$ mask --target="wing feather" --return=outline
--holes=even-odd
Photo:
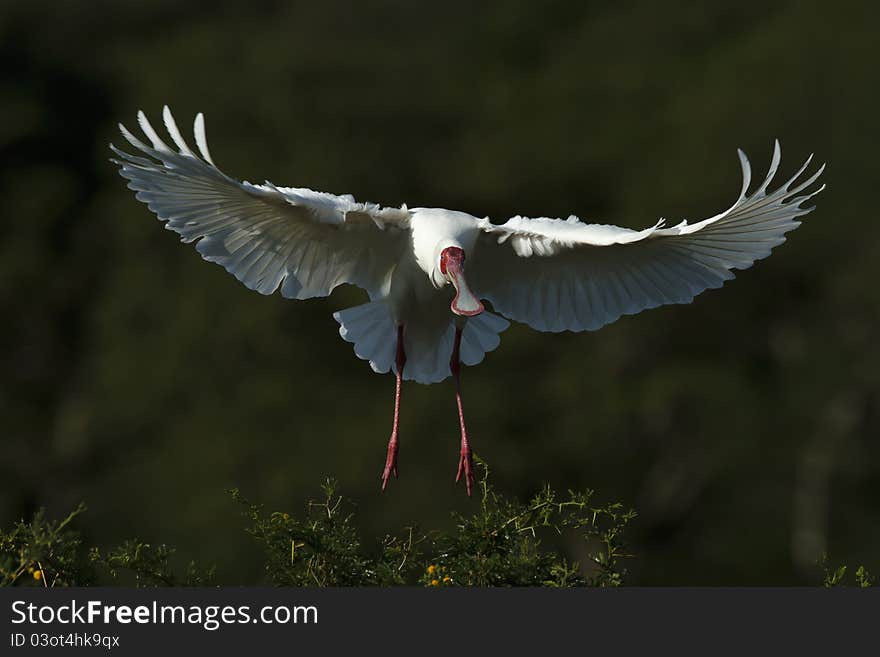
[[[824,185],[807,194],[798,195],[817,181],[824,169],[824,165],[802,180],[812,159],[812,155],[785,184],[768,192],[781,163],[781,150],[777,140],[766,177],[750,195],[751,165],[742,150],[738,151],[744,181],[736,202],[728,209],[708,219],[691,224],[685,221],[667,228],[661,222],[641,232],[609,225],[585,224],[575,217],[565,219],[514,217],[501,226],[483,221],[478,253],[469,270],[473,289],[482,297],[491,301],[496,311],[544,331],[595,330],[623,316],[665,304],[688,303],[701,291],[719,287],[734,276],[732,271],[748,268],[757,260],[767,257],[785,238],[785,234],[801,224],[797,219],[815,209],[802,205],[824,189]]]
[[[203,113],[199,112],[196,116],[194,122],[194,134],[198,148],[204,160],[208,162],[209,164],[214,165],[207,143],[206,137],[205,122]]]
[[[232,179],[216,167],[208,149],[203,114],[196,115],[193,128],[200,157],[187,144],[167,106],[163,110],[163,122],[177,150],[172,149],[159,135],[143,112],[137,112],[138,123],[150,144],[143,142],[122,125],[118,126],[123,136],[140,154],[131,154],[111,146],[118,159],[113,160],[137,197],[186,242],[194,242],[203,259],[220,264],[248,287],[266,295],[280,289],[283,296],[301,299],[327,295],[337,286],[347,282],[365,288],[372,297],[380,293],[407,242],[410,215],[406,208],[383,208],[373,203],[357,203],[351,196],[337,196],[302,188],[281,188],[269,183],[257,185]]]

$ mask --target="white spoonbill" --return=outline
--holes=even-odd
[[[381,480],[383,491],[392,475],[397,477],[398,431],[402,379],[428,384],[454,377],[461,432],[460,454],[456,482],[463,477],[470,496],[475,474],[460,392],[460,364],[474,365],[498,345],[510,318],[546,332],[595,330],[623,316],[665,304],[688,303],[704,289],[717,288],[733,276],[730,270],[746,268],[769,254],[812,208],[801,205],[824,187],[798,196],[818,178],[825,166],[801,180],[810,159],[781,188],[768,189],[780,162],[780,147],[776,141],[767,179],[750,195],[751,169],[745,154],[738,150],[743,176],[742,192],[730,208],[706,220],[665,227],[663,221],[640,231],[610,225],[586,224],[573,215],[566,219],[514,217],[499,225],[463,212],[436,208],[392,208],[356,202],[352,196],[237,181],[216,168],[207,146],[203,114],[195,116],[194,133],[198,154],[187,145],[167,106],[163,108],[164,124],[177,149],[169,148],[140,111],[137,119],[150,144],[145,144],[120,124],[122,135],[142,155],[132,155],[110,146],[120,159],[114,161],[138,198],[186,242],[194,242],[203,259],[218,263],[249,288],[267,295],[279,290],[285,298],[298,299],[327,296],[341,283],[355,284],[367,292],[371,302],[334,313],[340,334],[377,373],[395,372],[396,381],[393,423]],[[488,300],[497,314],[485,310],[482,300]]]

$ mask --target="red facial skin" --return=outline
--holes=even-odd
[[[448,272],[448,265],[450,264],[458,266],[459,270],[463,270],[465,255],[463,250],[457,247],[447,247],[440,253],[440,265],[441,271],[445,276]]]
[[[442,273],[448,277],[457,290],[450,309],[456,314],[467,317],[478,315],[484,311],[483,305],[470,290],[464,278],[464,265],[465,255],[463,250],[458,247],[447,247],[440,253],[440,268]]]

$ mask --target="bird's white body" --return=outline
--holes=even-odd
[[[338,284],[355,284],[368,292],[370,302],[334,313],[341,335],[376,372],[396,372],[397,384],[394,424],[382,485],[396,472],[397,420],[401,378],[432,384],[453,375],[457,385],[459,364],[474,365],[498,345],[510,318],[547,332],[595,330],[623,316],[664,304],[688,303],[702,291],[719,286],[785,241],[785,233],[800,225],[796,219],[814,209],[800,206],[825,186],[797,197],[818,178],[824,167],[800,181],[810,159],[781,188],[769,190],[782,155],[777,141],[767,178],[750,194],[751,170],[747,157],[739,151],[743,175],[742,192],[730,208],[705,220],[665,227],[662,221],[641,231],[584,222],[573,216],[565,219],[513,217],[502,225],[453,210],[425,208],[389,208],[323,192],[238,182],[215,167],[206,142],[203,115],[197,115],[193,129],[199,154],[189,148],[166,106],[162,119],[177,151],[164,143],[141,111],[137,118],[151,145],[145,144],[120,125],[124,137],[143,155],[133,155],[116,149],[120,171],[136,194],[185,242],[194,242],[204,259],[221,265],[252,290],[298,299],[329,295]],[[464,472],[469,492],[474,478],[460,396],[457,392],[462,437],[459,477]],[[491,302],[494,313],[485,311],[481,299]]]
[[[411,210],[409,242],[403,250],[391,275],[387,291],[382,291],[369,304],[333,314],[341,326],[340,332],[343,338],[354,343],[356,355],[369,361],[376,372],[394,371],[394,336],[397,326],[406,326],[404,336],[407,361],[403,378],[424,383],[440,382],[450,375],[449,362],[456,327],[463,327],[462,362],[468,365],[476,364],[500,343],[499,333],[508,327],[509,323],[501,317],[488,312],[469,318],[455,315],[449,308],[456,291],[441,270],[440,255],[445,248],[456,247],[472,254],[480,231],[480,220],[466,213],[435,208],[416,208]]]

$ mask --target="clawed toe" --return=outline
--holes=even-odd
[[[457,482],[464,476],[467,494],[470,498],[472,494],[472,487],[476,484],[475,469],[471,449],[461,450],[457,474],[455,482]]]
[[[397,441],[392,441],[389,444],[385,467],[381,476],[382,485],[381,486],[382,491],[385,490],[392,475],[393,475],[395,479],[398,478],[397,454],[398,455]]]
[[[398,470],[396,465],[390,466],[386,466],[381,476],[382,484],[381,488],[384,492],[390,479],[393,473],[394,479],[398,478]]]

